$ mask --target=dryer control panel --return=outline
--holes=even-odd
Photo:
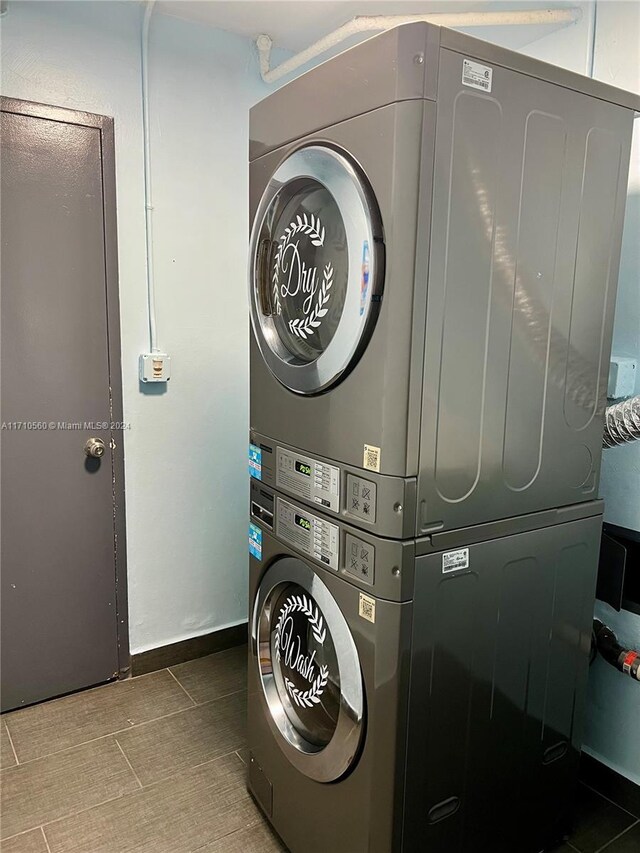
[[[338,572],[339,552],[339,527],[335,525],[285,501],[277,496],[276,534],[283,540],[334,570]]]
[[[276,460],[276,486],[335,512],[339,512],[340,488],[340,470],[335,466],[277,447]]]

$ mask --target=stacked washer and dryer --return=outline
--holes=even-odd
[[[580,750],[602,512],[597,496],[606,388],[633,116],[640,99],[630,94],[452,31],[416,22],[361,43],[296,79],[252,108],[250,121],[251,297],[250,496],[249,790],[292,853],[538,853],[568,832]]]

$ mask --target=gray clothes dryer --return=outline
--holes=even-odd
[[[639,97],[462,34],[417,22],[376,36],[309,71],[253,107],[250,119],[250,212],[252,227],[249,279],[252,322],[250,408],[252,468],[271,484],[352,523],[391,536],[417,535],[594,499],[597,493],[606,387],[633,117]],[[347,475],[366,477],[378,495],[369,514],[354,505]]]
[[[251,627],[248,686],[249,790],[292,853],[534,853],[551,848],[569,829],[581,739],[602,506],[598,501],[404,542],[372,536],[253,481],[250,576]]]

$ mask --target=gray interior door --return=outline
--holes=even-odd
[[[2,622],[2,711],[117,677],[119,671],[114,533],[116,498],[121,488],[121,467],[111,446],[113,419],[121,410],[110,389],[119,389],[119,362],[110,366],[109,315],[115,308],[108,298],[107,281],[112,260],[107,249],[112,222],[107,222],[105,140],[105,118],[4,100],[1,130],[2,302],[1,376],[2,380]],[[84,447],[90,438],[103,440],[105,447],[103,458],[86,456]],[[121,454],[121,434],[114,433],[117,452]]]

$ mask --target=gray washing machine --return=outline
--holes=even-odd
[[[551,848],[569,829],[581,739],[602,506],[598,501],[404,541],[381,538],[322,513],[254,481],[251,486],[249,699],[248,704],[249,790],[292,853],[534,853]]]
[[[597,496],[605,396],[634,110],[640,110],[639,97],[462,34],[417,22],[378,35],[300,76],[252,108],[250,120],[250,294],[252,323],[250,399],[251,469],[269,484],[354,525],[393,537],[415,536],[593,499]],[[364,477],[376,498],[366,512],[350,478]]]

